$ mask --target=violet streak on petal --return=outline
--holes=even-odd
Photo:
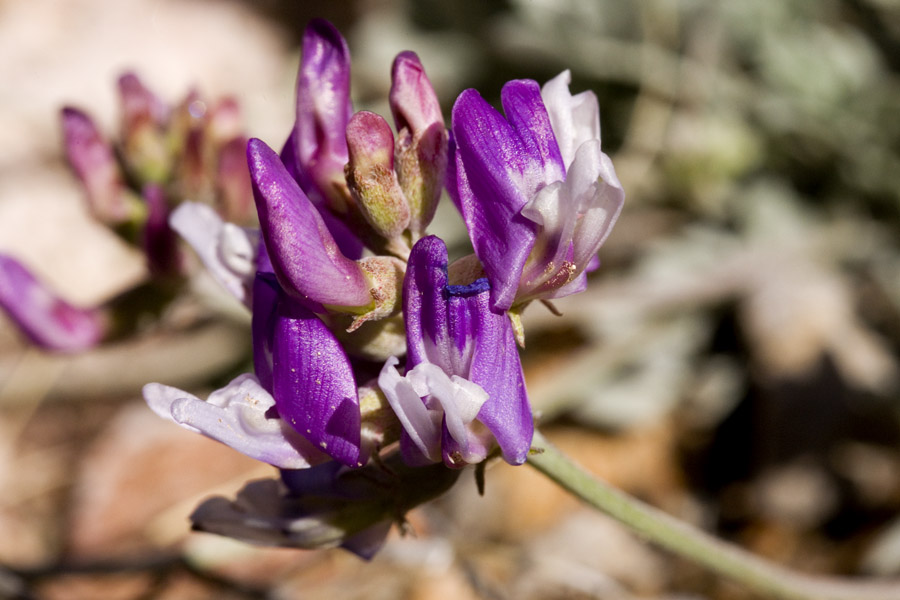
[[[93,347],[100,342],[105,332],[103,320],[99,313],[93,310],[77,308],[58,297],[20,262],[11,256],[0,254],[0,308],[4,309],[18,327],[33,343],[42,348],[66,352],[73,352]]]
[[[156,414],[189,430],[200,433],[227,445],[252,458],[283,468],[304,468],[327,461],[329,457],[318,450],[280,418],[270,416],[276,402],[251,374],[244,374],[236,378],[223,388],[212,393],[206,401],[176,388],[156,383],[147,384],[143,389],[145,401]]]
[[[361,466],[367,458],[360,457],[361,423],[358,393],[351,365],[340,344],[325,324],[310,311],[299,303],[286,296],[282,296],[277,306],[273,335],[273,389],[278,411],[298,432],[336,460],[351,467]]]
[[[261,229],[272,265],[280,283],[285,290],[313,308],[318,304],[340,307],[367,307],[373,302],[365,275],[357,263],[347,258],[341,253],[319,213],[288,172],[275,152],[259,139],[251,139],[248,145],[248,158]]]

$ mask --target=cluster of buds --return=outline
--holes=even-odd
[[[185,268],[169,218],[174,208],[187,199],[205,204],[226,220],[243,224],[254,219],[253,200],[245,156],[246,138],[241,129],[239,109],[235,99],[223,98],[209,105],[193,90],[176,107],[169,106],[148,89],[135,74],[127,73],[118,80],[122,130],[116,143],[108,140],[88,114],[74,107],[64,107],[61,112],[65,155],[81,185],[91,215],[144,253],[152,282],[162,293],[152,295],[165,304],[183,279]],[[121,314],[110,318],[102,308],[82,309],[64,302],[15,258],[3,254],[0,258],[0,305],[33,343],[44,348],[70,352],[91,347],[111,333],[111,323],[124,321]],[[119,307],[127,312],[130,308],[124,301]]]
[[[396,132],[379,114],[353,111],[350,96],[350,60],[346,42],[331,24],[317,19],[306,29],[298,83],[296,123],[280,155],[258,139],[249,140],[246,152],[260,227],[259,232],[224,222],[194,204],[182,205],[171,219],[227,289],[243,300],[251,311],[254,368],[205,399],[155,382],[144,387],[145,400],[157,414],[281,469],[281,478],[249,484],[234,501],[216,497],[203,503],[192,516],[195,528],[262,544],[309,548],[340,545],[366,557],[377,551],[393,522],[401,522],[406,511],[451,487],[461,468],[498,455],[513,466],[524,463],[535,432],[517,345],[522,336],[519,314],[533,300],[549,301],[584,289],[587,272],[599,266],[595,256],[618,215],[625,197],[608,157],[601,150],[596,96],[589,92],[571,96],[567,71],[540,88],[534,81],[512,81],[503,88],[503,116],[472,90],[463,91],[453,108],[451,131],[446,130],[437,98],[417,56],[403,52],[393,62],[390,101]],[[450,264],[444,242],[426,231],[445,186],[463,215],[475,253]]]

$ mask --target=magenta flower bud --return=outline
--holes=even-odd
[[[235,137],[220,147],[215,177],[215,182],[218,201],[217,208],[227,221],[238,223],[249,223],[253,217],[253,203],[252,188],[246,158],[247,139],[242,137]]]
[[[309,23],[304,34],[302,56],[297,85],[296,122],[291,135],[296,172],[302,188],[316,204],[324,203],[341,215],[347,212],[348,193],[344,176],[344,167],[348,159],[345,131],[352,112],[350,96],[350,56],[346,42],[334,26],[325,20],[315,19]]]
[[[346,178],[350,189],[357,201],[360,210],[366,220],[379,235],[389,240],[395,239],[407,228],[410,218],[410,210],[394,171],[394,138],[389,124],[379,115],[366,111],[361,111],[352,117],[347,127],[346,136],[349,153],[349,162],[346,168]]]
[[[64,146],[67,158],[76,175],[85,187],[89,209],[95,218],[104,223],[113,225],[121,223],[129,219],[130,215],[129,207],[124,193],[121,175],[111,146],[101,135],[91,118],[78,109],[67,107],[62,109],[62,125]]]
[[[408,51],[399,54],[395,59],[392,70],[392,86],[389,98],[398,134],[395,148],[397,176],[410,208],[411,216],[409,227],[413,234],[413,240],[420,238],[433,217],[442,191],[447,163],[448,137],[438,99],[416,54]]]
[[[143,182],[164,182],[170,174],[172,158],[165,130],[169,117],[169,108],[142,84],[138,77],[131,72],[120,77],[118,84],[122,109],[122,127],[124,143],[124,158],[128,168]]]
[[[67,352],[83,350],[97,345],[103,336],[105,327],[102,318],[96,311],[74,307],[57,296],[18,261],[10,256],[0,254],[0,305],[24,334],[36,345],[46,349]]]

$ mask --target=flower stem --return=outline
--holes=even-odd
[[[535,432],[533,447],[536,451],[529,456],[528,464],[586,503],[610,516],[653,543],[734,581],[764,596],[789,600],[900,600],[900,580],[866,581],[823,576],[817,577],[797,573],[762,559],[738,547],[716,538],[620,491],[590,474],[549,443],[540,432]]]

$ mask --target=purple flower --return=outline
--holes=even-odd
[[[542,91],[533,80],[518,80],[507,83],[500,94],[505,117],[488,104],[474,89],[462,92],[453,109],[452,123],[455,145],[450,188],[468,228],[473,245],[492,286],[491,306],[504,311],[536,299],[557,298],[582,290],[586,284],[585,274],[595,263],[595,255],[609,233],[621,209],[625,196],[608,156],[601,152],[599,121],[596,98],[590,91],[573,97],[568,90],[569,74],[567,70],[546,84]]]
[[[388,359],[379,378],[379,384],[404,428],[400,447],[410,465],[443,460],[448,467],[484,461],[495,439],[506,460],[512,464],[522,464],[526,458],[533,433],[533,423],[512,327],[505,313],[492,311],[489,305],[490,286],[485,278],[466,285],[449,285],[446,247],[438,237],[430,236],[422,239],[413,247],[404,284],[404,314],[406,319],[408,354],[404,378],[396,371],[397,358]]]
[[[77,351],[92,347],[99,343],[105,333],[105,323],[97,311],[75,307],[58,297],[23,265],[11,256],[0,254],[0,308],[4,309],[23,333],[35,344],[46,349],[61,351]]]

